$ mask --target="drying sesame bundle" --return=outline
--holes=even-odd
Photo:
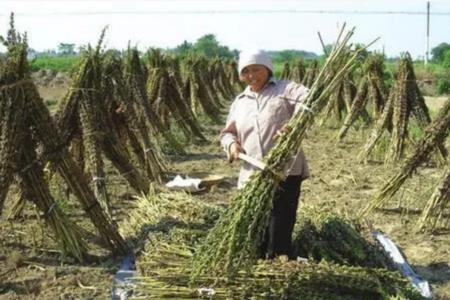
[[[388,131],[390,133],[389,138],[389,147],[385,157],[385,162],[392,162],[399,161],[404,156],[407,140],[409,133],[408,127],[413,115],[417,121],[418,127],[422,130],[430,123],[431,119],[423,97],[418,87],[412,64],[411,56],[407,53],[403,55],[400,62],[395,83],[391,90],[380,117],[379,117],[365,146],[359,155],[361,161],[367,160],[370,154],[378,143],[384,132]],[[446,149],[441,145],[437,145],[442,155],[446,157]]]
[[[399,168],[398,172],[388,180],[379,190],[376,195],[363,210],[362,215],[366,215],[376,208],[381,206],[384,202],[392,197],[400,188],[407,179],[412,176],[418,167],[430,160],[432,153],[437,149],[439,145],[442,145],[448,135],[450,128],[450,99],[448,99],[444,106],[440,110],[437,117],[433,121],[425,130],[424,134],[421,139],[417,142],[412,154],[406,159]],[[446,202],[445,197],[440,197],[449,191],[445,188],[446,184],[447,176],[445,175],[441,184],[442,188],[437,190],[430,203],[428,204],[421,222],[425,224],[430,215],[440,216],[446,207]],[[437,203],[441,203],[439,206]]]
[[[384,56],[375,54],[368,57],[364,63],[363,68],[364,73],[359,82],[356,95],[355,96],[348,113],[338,134],[338,139],[343,139],[345,136],[348,130],[356,120],[360,117],[364,120],[368,119],[369,115],[366,108],[369,102],[372,106],[373,110],[372,118],[376,120],[381,116],[385,102],[387,90],[383,81],[384,63]]]
[[[72,191],[106,243],[116,253],[124,254],[128,251],[128,247],[111,220],[95,197],[82,171],[69,154],[63,137],[50,114],[31,79],[29,66],[27,60],[27,45],[26,38],[15,31],[12,15],[11,20],[11,28],[6,39],[1,38],[8,50],[5,59],[0,61],[0,109],[2,116],[0,144],[0,204],[3,204],[7,192],[14,176],[21,191],[21,198],[32,201],[43,214],[43,218],[53,231],[63,253],[71,255],[82,261],[87,251],[86,244],[82,239],[77,226],[71,223],[62,210],[54,200],[43,172],[43,168],[49,161],[52,169],[56,170]]]

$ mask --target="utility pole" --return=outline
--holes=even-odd
[[[427,66],[429,57],[429,41],[430,23],[430,3],[431,2],[427,1],[427,33],[426,50],[425,59],[424,63],[426,67]]]

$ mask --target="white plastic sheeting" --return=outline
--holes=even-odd
[[[201,187],[201,184],[202,180],[197,178],[188,178],[190,177],[183,178],[182,176],[178,175],[173,179],[167,183],[166,182],[166,187],[170,188],[171,189],[175,189],[189,191],[193,192],[195,191],[199,191],[204,189],[204,187]]]
[[[428,282],[418,275],[412,268],[407,261],[398,248],[391,239],[384,234],[377,230],[374,230],[372,233],[375,239],[381,244],[384,249],[388,254],[397,267],[402,273],[402,274],[410,279],[413,285],[424,297],[431,298],[432,296],[431,290]]]
[[[133,281],[135,276],[137,275],[135,269],[135,260],[133,256],[129,255],[123,258],[119,271],[116,274],[113,279],[112,296],[112,300],[126,300],[132,295],[134,286]]]

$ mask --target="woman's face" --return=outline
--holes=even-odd
[[[241,81],[245,82],[248,86],[249,85],[252,91],[257,92],[261,91],[269,80],[269,72],[268,68],[263,65],[253,64],[255,65],[250,65],[244,68],[241,73],[240,76]]]

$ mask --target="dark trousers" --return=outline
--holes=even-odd
[[[302,181],[301,176],[288,176],[280,185],[275,195],[273,206],[269,222],[264,234],[260,249],[260,258],[271,259],[277,256],[286,255],[290,258],[292,258],[292,234],[296,218],[296,213],[300,196],[301,184]]]

